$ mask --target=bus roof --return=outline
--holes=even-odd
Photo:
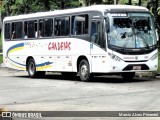
[[[5,21],[17,20],[22,19],[32,18],[41,17],[50,16],[59,15],[73,13],[83,12],[90,11],[97,11],[102,12],[103,15],[104,11],[119,10],[117,11],[123,10],[124,12],[124,10],[128,11],[126,10],[135,11],[148,11],[148,9],[144,7],[139,6],[123,5],[92,5],[94,6],[82,7],[69,9],[59,10],[52,11],[46,12],[40,12],[28,14],[26,14],[14,16],[5,17],[4,20]]]

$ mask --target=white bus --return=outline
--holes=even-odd
[[[96,5],[92,6],[71,9],[51,11],[49,12],[41,12],[37,13],[6,17],[3,22],[3,59],[5,67],[21,70],[26,70],[31,78],[38,77],[45,75],[45,72],[60,72],[64,75],[73,76],[77,74],[79,75],[82,81],[89,81],[94,75],[113,74],[121,74],[123,79],[132,79],[137,71],[156,71],[158,67],[158,61],[157,38],[155,30],[153,18],[148,10],[144,7],[120,5]]]

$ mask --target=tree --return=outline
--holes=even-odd
[[[132,4],[132,0],[128,0],[128,4],[131,5]]]
[[[85,0],[86,6],[89,6],[95,4],[103,4],[103,0]]]
[[[55,0],[4,0],[1,10],[2,13],[6,15],[7,13],[8,17],[10,15],[15,15],[19,14],[30,13],[44,11],[48,11],[58,9],[62,9],[74,7],[78,7],[80,5],[79,0],[57,0],[59,1]]]
[[[1,13],[4,14],[4,12],[7,16],[9,16],[11,12],[11,8],[9,7],[16,1],[12,0],[3,0],[2,2]],[[7,13],[5,13],[5,12],[6,12]]]
[[[114,4],[114,0],[108,0],[107,3],[108,4]]]
[[[81,6],[80,5],[80,4],[79,0],[58,0],[60,1],[55,0],[54,3],[54,4],[56,8],[56,9],[60,9],[73,8]],[[52,0],[52,1],[53,1],[54,0]],[[54,6],[53,5],[53,7],[54,7]]]
[[[154,16],[155,20],[156,29],[158,30],[159,38],[160,40],[160,21],[159,23],[160,19],[160,15],[159,12],[160,8],[159,4],[160,6],[160,1],[158,0],[153,0],[151,1],[150,1],[147,7],[148,7],[148,8]],[[159,43],[160,43],[160,42],[159,41]]]
[[[128,4],[131,5],[136,5],[141,6],[142,1],[140,0],[128,0]]]

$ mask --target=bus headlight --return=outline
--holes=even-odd
[[[150,60],[154,60],[158,57],[158,53],[154,54],[150,59]]]
[[[116,61],[122,61],[120,60],[122,59],[117,56],[113,54],[109,53],[108,54],[109,56]]]

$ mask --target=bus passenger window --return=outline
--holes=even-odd
[[[76,16],[72,16],[72,35],[79,35],[88,34],[88,23],[89,19],[88,15],[78,15]]]
[[[28,21],[28,26],[27,30],[28,34],[28,38],[35,38],[36,35],[35,34],[37,30],[37,21],[35,20],[30,20],[32,21]]]
[[[11,37],[11,39],[15,39],[15,23],[12,23],[12,27],[11,32],[12,32]]]
[[[12,31],[11,39],[21,39],[23,34],[22,35],[23,31],[22,33],[23,28],[22,30],[23,26],[23,23],[21,22],[14,22],[13,21],[12,26],[11,33]]]
[[[12,34],[11,39],[15,39],[15,31],[13,31]]]
[[[23,35],[23,31],[22,33],[23,27],[23,23],[21,22],[16,22],[15,25],[15,33],[16,37],[15,35],[16,39],[21,39]]]
[[[24,39],[27,39],[28,37],[28,22],[26,20],[24,23]]]
[[[53,19],[49,18],[50,19],[45,19],[45,23],[44,32],[45,32],[44,36],[47,37],[51,37],[53,34]]]
[[[44,19],[40,19],[39,22],[38,34],[38,38],[40,38],[44,37],[44,28],[45,20]]]
[[[9,40],[11,35],[10,31],[11,33],[11,28],[10,23],[6,23],[5,26],[5,32],[4,36],[5,34],[5,39],[8,40]]]
[[[59,18],[55,18],[55,23],[54,32],[55,36],[68,36],[70,33],[70,21],[69,17],[61,17]]]

